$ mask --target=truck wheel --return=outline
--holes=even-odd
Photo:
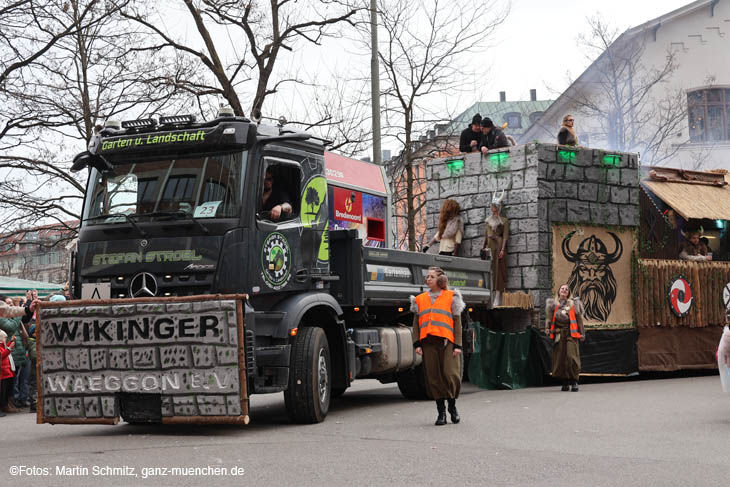
[[[401,393],[406,399],[415,400],[423,400],[428,399],[426,391],[425,380],[423,368],[422,364],[414,368],[397,374],[397,381],[398,387]]]
[[[342,396],[345,392],[347,388],[343,387],[332,387],[331,390],[331,397],[334,398],[338,398]]]
[[[317,327],[302,328],[294,338],[291,353],[289,382],[284,394],[286,411],[292,421],[302,423],[318,423],[324,420],[328,412],[331,397],[330,356],[327,338],[323,330]]]

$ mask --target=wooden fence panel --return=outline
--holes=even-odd
[[[723,290],[726,283],[730,281],[730,262],[701,262],[655,259],[638,259],[637,280],[638,287],[635,297],[635,304],[637,325],[641,327],[664,326],[704,327],[710,325],[723,325],[725,321],[725,307],[723,299]],[[689,313],[680,319],[671,310],[667,297],[671,280],[679,275],[683,275],[691,284],[694,299]]]

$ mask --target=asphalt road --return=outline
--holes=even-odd
[[[335,402],[324,424],[296,426],[287,422],[282,393],[252,398],[251,424],[245,427],[219,426],[96,426],[36,425],[33,414],[16,414],[0,419],[0,485],[7,486],[198,485],[213,481],[216,485],[444,485],[605,486],[652,485],[663,486],[726,485],[730,474],[730,394],[722,394],[718,376],[622,381],[583,384],[579,393],[561,392],[558,387],[533,388],[514,391],[485,391],[466,383],[458,403],[462,424],[434,427],[435,407],[433,403],[402,400],[396,386],[362,380]],[[207,471],[189,472],[203,475],[170,475],[170,467],[214,467]],[[35,474],[11,475],[19,467],[35,468]],[[56,468],[76,469],[77,475],[60,475]],[[229,474],[213,478],[220,467],[225,467]]]

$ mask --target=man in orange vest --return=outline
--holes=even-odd
[[[414,350],[423,356],[427,394],[436,401],[438,415],[435,425],[446,425],[446,419],[446,400],[452,423],[459,423],[460,417],[454,403],[459,394],[461,382],[460,357],[462,350],[461,313],[465,306],[459,290],[448,290],[448,278],[440,267],[430,267],[426,279],[429,290],[415,297],[411,296],[411,310],[414,314]]]
[[[579,391],[578,382],[581,367],[579,347],[579,342],[585,341],[585,333],[582,319],[583,309],[582,304],[578,298],[569,299],[570,289],[566,283],[559,288],[558,295],[554,298],[549,298],[546,303],[546,330],[549,330],[549,336],[554,342],[552,376],[563,380],[561,391],[571,390],[575,392]]]

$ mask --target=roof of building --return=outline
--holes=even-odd
[[[680,169],[656,167],[649,170],[649,176],[642,180],[642,185],[674,210],[685,220],[696,219],[730,220],[730,175],[719,173],[695,171],[685,171]]]
[[[521,114],[523,118],[522,127],[508,127],[506,130],[510,133],[518,133],[524,131],[531,124],[529,120],[529,115],[536,112],[544,112],[553,102],[553,100],[538,100],[536,101],[516,101],[494,102],[477,102],[460,114],[449,124],[445,130],[445,134],[458,134],[470,123],[474,115],[478,113],[483,117],[488,117],[493,121],[496,126],[500,126],[506,121],[505,114],[516,112]]]

